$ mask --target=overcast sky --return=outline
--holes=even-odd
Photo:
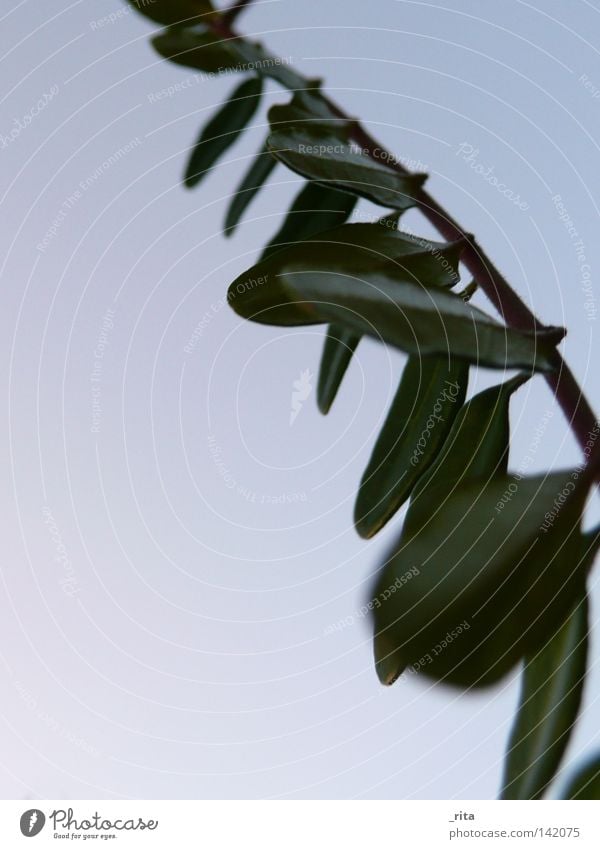
[[[230,74],[212,82],[159,60],[147,42],[153,27],[116,0],[41,3],[8,0],[0,18],[2,93],[0,132],[2,321],[3,551],[0,588],[1,796],[41,798],[491,798],[497,793],[503,750],[517,696],[515,679],[478,695],[465,695],[414,677],[385,690],[373,670],[368,621],[357,616],[382,553],[398,533],[400,516],[372,542],[359,541],[352,526],[352,502],[364,465],[398,380],[404,357],[368,341],[362,343],[330,416],[319,415],[312,392],[290,426],[292,387],[304,371],[317,375],[322,328],[290,330],[245,324],[221,303],[229,282],[254,260],[292,198],[298,180],[281,166],[231,241],[220,233],[228,197],[265,135],[265,109],[212,175],[193,193],[180,187],[186,153],[199,128],[236,82]],[[600,403],[597,340],[600,252],[597,199],[600,195],[600,54],[592,42],[600,24],[600,6],[587,0],[484,3],[469,0],[294,3],[289,0],[258,0],[239,24],[308,75],[324,76],[329,92],[395,153],[430,172],[430,190],[477,236],[517,290],[545,322],[569,327],[564,353],[591,398]],[[532,454],[532,470],[578,463],[579,453],[542,378],[522,387],[512,403],[514,469]],[[600,676],[593,671],[567,766],[597,744]],[[508,188],[503,194],[471,165],[482,164]],[[481,371],[471,388],[497,382],[503,375]],[[427,236],[432,231],[412,212],[407,223]],[[189,339],[208,311],[210,318],[192,347]],[[286,95],[272,85],[267,102],[282,102]],[[585,253],[590,279],[583,279],[578,250]],[[364,202],[356,217],[371,217],[376,210]],[[597,665],[600,647],[595,624],[593,660]]]

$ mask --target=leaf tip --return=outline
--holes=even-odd
[[[386,687],[392,686],[402,674],[406,668],[406,664],[400,655],[399,649],[394,649],[384,631],[375,633],[373,640],[373,647],[375,663],[375,669],[379,682]]]
[[[324,415],[328,414],[332,406],[333,398],[330,397],[322,392],[317,392],[317,406],[320,413]]]
[[[369,519],[368,513],[366,513],[360,497],[360,491],[356,501],[354,512],[354,523],[356,532],[361,539],[368,540],[375,536],[378,531],[383,526],[383,522],[375,522]]]

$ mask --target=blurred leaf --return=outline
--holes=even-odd
[[[529,379],[529,375],[517,375],[514,379],[480,392],[472,398],[460,409],[441,450],[430,467],[417,482],[414,488],[404,526],[405,531],[408,535],[413,528],[425,528],[430,515],[443,508],[444,500],[459,484],[479,478],[486,480],[495,475],[506,474],[508,461],[509,439],[509,403],[513,392]],[[435,501],[428,497],[429,487],[435,487]]]
[[[374,636],[374,655],[376,671],[379,679],[382,684],[386,686],[391,686],[400,676],[405,669],[405,665],[402,660],[399,652],[395,650],[392,643],[388,642],[386,632]]]
[[[242,317],[266,324],[297,326],[324,322],[341,326],[358,334],[368,334],[408,352],[422,355],[441,354],[465,358],[472,362],[496,368],[515,368],[551,370],[555,367],[555,348],[534,335],[504,327],[482,311],[464,302],[459,296],[437,288],[427,266],[440,265],[433,257],[425,258],[423,253],[389,261],[377,267],[362,246],[323,244],[318,247],[310,240],[302,244],[302,250],[281,251],[239,276],[229,289],[231,307]],[[417,283],[410,267],[415,261],[418,268]],[[331,234],[320,234],[321,239],[332,238]],[[376,225],[345,225],[350,228]],[[264,279],[259,286],[255,282],[259,277]]]
[[[162,57],[180,65],[193,68],[208,73],[217,73],[224,70],[232,70],[241,65],[242,58],[238,50],[236,41],[218,36],[208,30],[200,31],[172,27],[160,33],[152,39],[153,46]]]
[[[171,27],[152,39],[153,46],[162,57],[182,66],[189,67],[208,73],[218,73],[224,70],[236,70],[242,72],[253,71],[260,76],[272,78],[284,87],[292,89],[306,87],[306,80],[281,60],[265,52],[261,44],[248,41],[240,37],[224,38],[204,29],[193,29],[177,27]]]
[[[472,398],[461,408],[451,426],[449,434],[433,463],[417,481],[412,492],[410,504],[403,526],[402,533],[404,539],[415,533],[425,531],[429,518],[439,510],[444,510],[444,500],[460,484],[480,478],[488,480],[495,475],[506,475],[508,458],[509,434],[509,402],[513,392],[528,379],[528,375],[518,375],[511,380],[483,391]],[[429,498],[430,488],[435,497]]]
[[[460,687],[483,687],[497,682],[525,656],[538,651],[567,616],[583,590],[590,559],[576,556],[582,549],[579,527],[584,502],[589,488],[589,478],[577,469],[520,480],[504,475],[459,485],[430,519],[426,533],[404,534],[379,576],[374,595],[381,603],[374,608],[375,634],[383,633],[403,662],[424,675]],[[419,573],[393,594],[387,591],[415,568]],[[435,489],[428,489],[430,498],[435,499]]]
[[[263,147],[255,157],[253,162],[235,191],[228,209],[224,226],[224,231],[226,236],[232,235],[243,214],[252,201],[269,177],[276,164],[275,158]]]
[[[143,15],[158,23],[166,25],[176,25],[184,22],[191,23],[206,22],[208,14],[215,11],[212,2],[208,0],[128,0],[129,4]]]
[[[311,87],[305,86],[294,92],[292,99],[284,104],[276,104],[271,107],[268,114],[269,121],[272,129],[280,130],[285,129],[284,125],[296,126],[315,121],[320,122],[332,122],[332,127],[350,127],[351,123],[345,118],[339,116],[331,107],[320,90],[320,82],[316,81],[315,85]]]
[[[588,601],[584,592],[568,619],[537,654],[525,658],[519,707],[508,744],[501,799],[541,799],[557,771],[575,725],[581,701],[586,670],[588,649]]]
[[[423,357],[413,356],[408,359],[397,391],[362,478],[355,506],[354,519],[357,531],[362,538],[369,538],[376,534],[397,511],[409,496],[418,479],[435,459],[464,400],[468,381],[469,366],[465,360],[450,360],[446,357]]]
[[[203,129],[195,145],[187,167],[184,180],[187,187],[191,188],[198,184],[220,157],[232,146],[251,120],[260,103],[263,87],[261,78],[253,78],[244,82],[235,89],[226,103],[211,119]]]
[[[298,125],[279,127],[275,124],[267,142],[271,152],[289,168],[307,178],[324,183],[368,199],[378,204],[396,209],[403,210],[415,205],[415,199],[426,178],[424,174],[404,175],[399,173],[385,161],[373,159],[351,142],[351,127],[348,123],[329,121],[308,123],[298,115]],[[273,109],[268,114],[273,125]]]
[[[317,403],[320,411],[324,414],[328,413],[340,387],[343,378],[361,337],[353,332],[330,324],[325,341],[321,361],[317,389]]]
[[[278,250],[291,244],[297,243],[341,225],[349,218],[356,204],[356,198],[349,195],[308,181],[297,195],[279,230],[264,249],[259,262],[266,259]]]
[[[567,787],[564,798],[570,800],[596,800],[600,799],[600,755],[598,755],[589,762],[580,768]]]

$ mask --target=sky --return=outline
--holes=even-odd
[[[363,340],[329,416],[319,414],[312,389],[291,424],[293,383],[304,379],[314,389],[324,328],[284,329],[243,323],[222,301],[229,283],[255,260],[299,187],[298,177],[279,166],[232,239],[223,238],[222,224],[230,195],[266,134],[266,107],[287,97],[273,84],[250,129],[194,192],[181,187],[185,157],[200,128],[238,81],[229,74],[211,80],[160,60],[149,45],[153,25],[118,2],[7,0],[1,11],[0,252],[3,304],[0,319],[3,538],[0,633],[0,798],[354,798],[487,799],[496,796],[518,685],[515,675],[483,693],[462,693],[414,676],[383,689],[373,669],[369,622],[360,612],[379,562],[401,527],[401,514],[372,541],[359,540],[351,524],[354,494],[406,360],[402,354]],[[600,24],[600,5],[589,0],[484,3],[468,0],[293,3],[289,0],[257,0],[238,25],[305,74],[323,77],[327,91],[401,159],[429,173],[429,189],[484,246],[512,284],[543,321],[570,329],[561,349],[589,397],[598,402],[597,340],[600,252],[598,228],[600,108],[600,54],[591,39]],[[579,451],[542,378],[534,378],[512,398],[511,466],[542,470],[578,464]],[[597,572],[592,575],[592,665],[579,724],[558,785],[581,757],[598,748],[599,648]],[[471,391],[498,382],[504,375],[484,370],[471,379]],[[427,236],[434,232],[412,211],[406,226]],[[361,201],[355,219],[370,220],[381,211]],[[587,525],[598,517],[598,503],[590,503]],[[473,302],[493,313],[480,293]]]

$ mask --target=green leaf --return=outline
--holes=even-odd
[[[381,604],[374,606],[375,634],[384,633],[403,663],[427,676],[460,687],[483,687],[497,682],[525,657],[539,650],[569,613],[582,592],[590,560],[576,555],[583,549],[579,527],[585,498],[589,488],[589,478],[576,469],[517,481],[509,475],[459,485],[429,521],[426,533],[404,533],[378,579],[374,594]],[[419,572],[397,592],[389,594],[388,589],[414,568]]]
[[[412,492],[410,504],[403,526],[404,538],[425,528],[429,519],[439,509],[443,510],[444,500],[461,483],[482,478],[486,480],[495,475],[505,474],[507,469],[509,436],[509,401],[512,393],[529,378],[525,375],[518,375],[511,380],[483,391],[472,398],[461,408],[453,422],[448,436],[441,450],[431,465],[417,481]],[[434,493],[434,498],[429,497],[430,487]],[[378,676],[382,679],[376,664]]]
[[[356,197],[314,183],[309,181],[297,196],[280,229],[265,248],[261,257],[262,261],[290,243],[296,243],[328,230],[344,223],[352,212],[356,204]],[[328,337],[324,354],[328,358],[321,363],[317,396],[319,405],[322,410],[323,392],[327,393],[326,403],[331,404],[339,386],[335,381],[341,381],[359,340],[354,334],[347,334],[342,328],[340,337],[333,332]],[[332,369],[329,374],[324,373],[324,369]]]
[[[380,682],[386,686],[391,686],[400,676],[405,669],[405,665],[402,660],[399,652],[395,650],[392,643],[388,642],[387,634],[384,632],[375,635],[373,644],[374,646],[374,655],[376,671]]]
[[[245,81],[234,90],[226,103],[211,119],[203,129],[195,145],[187,167],[184,180],[187,187],[191,188],[198,184],[223,154],[232,146],[251,120],[260,103],[263,87],[261,78],[253,78]]]
[[[324,414],[328,413],[336,396],[346,371],[361,337],[357,334],[334,325],[330,325],[322,354],[317,392],[317,400],[320,411]],[[402,213],[398,211],[382,218],[377,222],[379,226],[396,231]],[[458,270],[458,253],[456,259],[456,265],[451,279],[446,278],[439,281],[441,285],[452,285],[459,279]],[[429,248],[435,252],[434,243],[428,243]]]
[[[157,52],[164,58],[178,64],[208,73],[216,73],[226,70],[233,70],[239,67],[242,61],[236,41],[218,36],[208,30],[200,31],[172,27],[160,33],[152,39],[152,43]]]
[[[338,115],[332,108],[321,92],[319,80],[314,86],[304,87],[294,92],[292,99],[284,104],[276,104],[271,107],[268,114],[269,121],[272,129],[284,129],[283,125],[297,126],[315,121],[329,123],[334,127],[350,127],[351,123],[345,118]]]
[[[344,122],[327,121],[308,123],[299,116],[297,125],[280,127],[275,126],[267,142],[272,153],[289,168],[305,177],[366,198],[378,204],[395,209],[404,210],[415,205],[418,193],[426,178],[424,174],[406,175],[400,174],[386,161],[373,159],[350,141],[351,126]],[[268,115],[273,122],[273,109]]]
[[[358,535],[368,539],[378,532],[397,511],[409,496],[416,483],[436,457],[464,400],[468,381],[469,365],[463,360],[450,360],[445,357],[424,357],[413,356],[408,359],[397,391],[362,478],[355,506],[354,519]]]
[[[290,209],[279,230],[265,248],[259,260],[261,262],[283,247],[300,242],[344,223],[350,216],[356,204],[356,198],[341,192],[309,181],[300,191],[294,200]]]
[[[166,25],[175,25],[185,22],[189,24],[198,22],[202,23],[207,20],[207,15],[215,12],[212,2],[208,0],[128,0],[129,4],[143,15],[158,23]],[[200,20],[192,20],[197,17]]]
[[[336,270],[358,272],[386,269],[392,263],[394,275],[400,279],[426,281],[432,285],[451,287],[459,280],[458,264],[463,242],[446,243],[434,242],[384,227],[381,223],[365,224],[354,223],[317,233],[301,243],[284,248],[261,260],[233,282],[232,288],[244,283],[244,279],[268,275],[277,288],[271,287],[267,295],[265,290],[255,291],[258,306],[269,307],[275,297],[285,297],[284,289],[278,287],[277,280],[287,269],[305,265],[309,268],[321,268],[326,271]],[[349,209],[348,202],[340,199],[347,196],[335,191],[335,195],[318,194],[324,200],[335,196],[334,215]],[[294,323],[299,310],[290,310],[290,323]],[[320,193],[319,185],[312,183],[310,193]],[[279,323],[266,318],[265,323]]]
[[[567,788],[564,798],[570,800],[596,800],[600,799],[600,755],[597,755],[589,762],[579,769],[579,770],[573,778]]]
[[[443,509],[444,500],[459,484],[480,478],[487,480],[496,475],[506,474],[509,448],[509,403],[514,391],[530,378],[521,374],[505,383],[486,389],[473,397],[460,409],[441,450],[428,470],[420,477],[414,488],[404,526],[405,532],[410,533],[413,528],[426,528],[428,519],[439,509]],[[429,497],[428,490],[435,487],[435,500]]]
[[[269,152],[266,143],[258,154],[233,196],[225,221],[225,235],[231,235],[249,204],[266,181],[277,163],[276,158]],[[295,93],[292,102],[300,103],[318,111],[324,108],[322,104],[322,98],[318,96],[315,90],[301,91]]]
[[[555,350],[553,345],[538,336],[504,327],[482,311],[464,302],[459,296],[438,288],[423,263],[440,265],[433,256],[426,259],[422,253],[414,258],[407,256],[376,267],[364,249],[332,245],[316,250],[307,241],[302,255],[279,252],[272,257],[273,264],[261,263],[239,276],[230,288],[230,304],[240,316],[262,323],[289,326],[299,326],[325,322],[341,326],[358,334],[368,334],[410,353],[423,355],[441,354],[465,358],[471,362],[495,368],[515,368],[549,370],[555,368]],[[417,260],[418,276],[412,273],[411,266]],[[264,285],[254,284],[258,277],[264,278]]]
[[[427,278],[432,284],[446,289],[456,284],[460,278],[458,271],[459,258],[464,245],[462,241],[450,243],[436,242],[382,226],[380,222],[366,224],[362,223],[345,224],[328,230],[316,230],[301,244],[290,246],[277,252],[277,256],[267,265],[261,260],[246,273],[250,274],[262,271],[281,274],[290,266],[295,266],[310,257],[310,268],[317,264],[328,270],[387,268],[392,263],[395,267],[395,271],[401,278],[413,280]],[[313,204],[324,204],[324,208],[330,208],[337,221],[342,214],[350,214],[356,199],[336,190],[324,188],[313,181],[301,192],[302,202],[298,212],[303,212]],[[305,231],[309,231],[310,223],[307,219]]]
[[[360,341],[361,336],[331,324],[325,340],[321,361],[317,389],[317,403],[320,411],[324,414],[328,413],[335,398],[351,359]]]
[[[226,215],[224,230],[226,236],[232,235],[242,216],[258,192],[268,179],[276,164],[276,160],[267,150],[265,145],[256,155],[250,167],[235,191]]]
[[[580,706],[586,670],[588,649],[588,603],[585,591],[569,617],[538,653],[525,659],[519,707],[508,744],[501,799],[541,799],[557,771],[575,725]]]
[[[206,29],[193,29],[177,27],[171,27],[152,39],[153,46],[162,57],[180,65],[213,74],[226,70],[234,70],[242,72],[253,71],[260,76],[271,78],[283,86],[290,89],[303,88],[307,85],[305,78],[296,73],[283,61],[265,52],[261,44],[248,41],[240,37],[230,38],[223,38]]]

